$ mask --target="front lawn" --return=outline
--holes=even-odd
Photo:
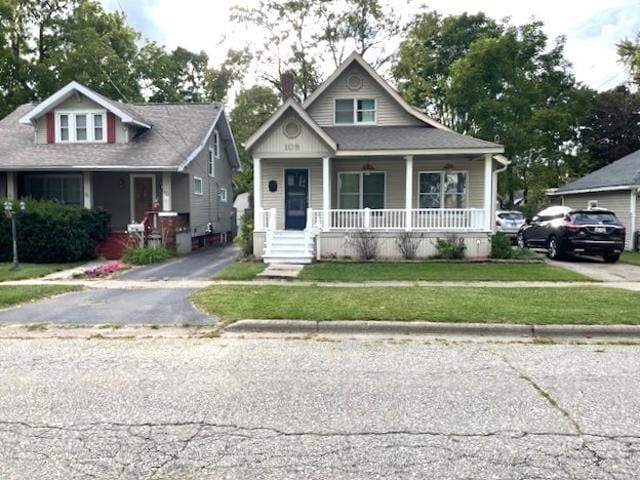
[[[508,288],[388,287],[357,287],[216,285],[201,290],[192,297],[196,305],[211,314],[218,315],[226,322],[242,319],[371,320],[418,320],[464,322],[485,322],[543,324],[640,324],[640,294],[611,288]]]
[[[30,301],[37,300],[47,297],[67,292],[78,291],[82,287],[57,285],[40,285],[34,286],[28,285],[23,285],[17,286],[14,285],[10,286],[0,286],[0,308],[5,308]]]
[[[231,264],[226,266],[213,277],[216,280],[249,280],[255,278],[256,275],[264,271],[267,265],[261,262],[248,262],[240,262]]]
[[[393,263],[337,263],[328,262],[306,265],[299,278],[304,280],[358,282],[371,280],[388,281],[542,281],[593,281],[582,275],[562,268],[540,263],[457,263],[453,262]]]
[[[20,263],[20,266],[18,270],[11,270],[12,263],[8,262],[2,262],[0,265],[0,281],[16,280],[20,280],[40,277],[76,266],[78,264],[60,263],[46,264]]]
[[[620,261],[627,263],[636,265],[640,265],[640,252],[636,251],[624,251],[621,256]]]

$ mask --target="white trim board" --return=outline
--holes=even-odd
[[[623,186],[619,186],[603,187],[582,189],[565,191],[560,192],[558,191],[546,194],[549,196],[560,196],[577,194],[598,192],[617,191],[625,190],[629,190],[638,187],[633,185],[625,185]]]
[[[72,81],[39,104],[18,121],[22,124],[32,124],[38,118],[57,106],[65,100],[74,92],[80,93],[120,118],[123,123],[132,124],[149,129],[151,125],[134,119],[131,115],[127,113],[103,97],[87,87],[75,81]]]

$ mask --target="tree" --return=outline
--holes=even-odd
[[[609,91],[598,93],[593,99],[590,118],[580,132],[580,142],[587,155],[585,161],[575,167],[575,175],[582,175],[604,166],[628,154],[640,149],[640,97],[637,93],[633,93],[626,87],[621,85]]]
[[[516,27],[508,24],[498,24],[481,14],[473,16],[464,15],[446,19],[432,13],[421,17],[408,35],[409,43],[403,43],[395,72],[399,79],[402,92],[419,105],[426,107],[432,113],[440,113],[439,119],[456,131],[503,144],[506,156],[513,162],[507,172],[501,176],[500,191],[512,200],[515,189],[523,189],[526,200],[536,200],[542,197],[546,188],[559,185],[567,176],[568,162],[577,147],[578,131],[588,114],[591,92],[577,84],[563,55],[564,39],[560,38],[550,46],[541,24],[537,22]],[[412,59],[416,58],[412,46],[420,50],[422,56],[414,66]]]
[[[623,62],[625,63],[633,77],[633,81],[640,86],[640,31],[634,40],[625,39],[617,45],[618,49],[618,54]]]
[[[236,175],[234,194],[251,191],[253,178],[253,163],[247,152],[242,146],[247,139],[270,117],[280,104],[280,97],[269,87],[256,85],[242,91],[236,96],[235,106],[230,116],[231,125],[239,150],[240,158],[243,171]]]

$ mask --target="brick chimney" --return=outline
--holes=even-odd
[[[294,90],[295,76],[293,71],[290,70],[283,72],[281,77],[282,97],[283,102],[287,101],[290,98],[294,98]]]

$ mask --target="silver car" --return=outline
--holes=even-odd
[[[508,236],[514,241],[521,226],[525,223],[526,220],[522,212],[516,211],[497,211],[496,216],[496,231],[501,232]]]

